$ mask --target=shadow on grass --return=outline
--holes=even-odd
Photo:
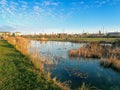
[[[2,41],[3,44],[0,44],[1,47],[10,48],[14,48],[14,46],[10,44],[5,44],[8,43],[6,40],[1,40],[0,41]]]

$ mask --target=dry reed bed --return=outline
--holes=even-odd
[[[20,51],[22,54],[27,55],[28,55],[28,49],[30,44],[30,40],[22,37],[9,37],[5,39],[11,44],[14,45],[16,49]]]
[[[55,85],[56,85],[64,90],[70,90],[70,85],[65,82],[61,82],[56,80],[56,77],[52,78],[51,77],[51,73],[49,72],[48,71],[45,75],[44,68],[44,64],[51,65],[50,61],[52,60],[48,61],[46,61],[46,58],[41,56],[40,55],[37,51],[36,49],[35,51],[31,56],[31,60],[32,62],[35,66],[37,68],[42,71],[42,72],[48,80],[49,80],[53,81]],[[52,64],[53,64],[53,63],[52,62]]]
[[[108,50],[108,56],[109,54],[108,58],[115,58],[120,59],[120,47],[114,47]]]
[[[16,49],[20,51],[21,53],[25,55],[29,55],[28,48],[29,50],[30,44],[30,40],[22,37],[10,37],[5,39],[11,44],[14,45]],[[34,54],[33,52],[31,56],[30,54],[30,59],[36,68],[41,70],[43,72],[44,71],[43,64],[42,62],[41,64],[41,60],[43,60],[42,56],[40,59],[39,56],[39,55],[35,50]]]
[[[101,59],[100,61],[100,65],[105,66],[103,67],[108,67],[109,69],[109,67],[118,71],[120,71],[120,47],[113,47],[108,50],[106,51],[108,51],[106,56],[105,59]]]
[[[115,47],[109,46],[101,45],[98,43],[89,43],[84,47],[73,50],[69,50],[69,56],[72,57],[78,57],[93,58],[111,58],[109,57],[113,58],[117,58],[120,59],[120,47]]]
[[[52,80],[54,83],[56,85],[64,90],[70,90],[70,85],[69,84],[65,82],[61,82],[56,80],[56,77],[52,78],[51,77],[51,73],[49,72],[45,73],[44,70],[44,64],[48,65],[52,65],[53,63],[52,61],[51,63],[50,57],[48,57],[47,58],[40,55],[40,53],[37,53],[39,52],[35,49],[31,56],[31,60],[33,64],[34,64],[37,69],[41,70],[44,75],[45,75],[48,80]],[[49,60],[47,59],[49,58]]]
[[[116,70],[120,71],[120,60],[119,60],[115,58],[109,58],[105,60],[103,59],[104,60],[100,60],[100,65],[101,65],[105,67],[110,67]]]
[[[72,57],[77,57],[92,58],[101,58],[100,63],[102,66],[107,67],[111,67],[112,68],[120,71],[120,47],[116,47],[110,46],[112,47],[107,46],[103,46],[97,43],[88,43],[86,46],[78,49],[73,50],[69,50],[69,56]],[[101,59],[104,58],[106,59]]]
[[[46,62],[45,58],[41,56],[40,55],[37,51],[36,48],[32,54],[31,56],[30,54],[30,59],[33,64],[35,67],[36,68],[40,70],[46,77],[47,79],[52,81],[52,83],[53,81],[55,85],[56,83],[56,85],[64,90],[70,90],[70,86],[67,84],[63,82],[64,83],[62,83],[58,81],[57,81],[55,77],[54,77],[52,80],[51,75],[49,71],[46,75],[44,72],[44,64],[50,64],[52,63],[48,61]],[[30,40],[22,37],[7,37],[9,38],[5,38],[10,44],[14,45],[17,50],[18,50],[24,55],[28,56],[29,55],[28,48],[30,48]]]
[[[101,58],[103,55],[104,50],[103,50],[102,46],[97,43],[91,43],[87,44],[87,46],[77,49],[73,50],[69,50],[69,56],[72,57],[79,57],[92,58]]]

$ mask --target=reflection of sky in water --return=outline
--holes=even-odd
[[[55,77],[56,75],[57,79],[57,80],[64,81],[68,81],[68,80],[72,81],[71,87],[74,88],[79,86],[84,82],[91,85],[97,86],[97,87],[102,89],[103,90],[119,90],[120,86],[120,73],[116,72],[111,69],[101,67],[97,59],[93,59],[75,58],[69,58],[68,54],[68,50],[73,49],[75,49],[81,47],[86,44],[71,43],[69,42],[64,42],[48,41],[49,42],[32,41],[32,46],[31,50],[37,47],[38,52],[45,56],[49,56],[53,61],[56,60],[57,60],[58,64],[55,64],[50,67],[49,68],[50,71],[52,75],[50,76]]]

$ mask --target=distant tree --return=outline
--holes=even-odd
[[[112,47],[120,47],[120,39],[118,39],[114,41],[112,45],[114,46]]]

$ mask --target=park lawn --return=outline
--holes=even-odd
[[[55,85],[51,80],[46,78],[44,74],[34,67],[30,60],[25,56],[23,55],[18,51],[14,48],[15,47],[7,43],[8,42],[4,40],[0,40],[0,90],[60,90],[60,88]]]

